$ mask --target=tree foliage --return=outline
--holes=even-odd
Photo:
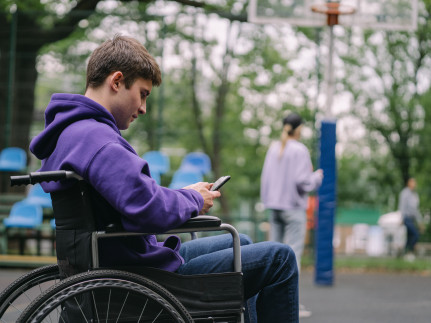
[[[72,24],[70,15],[78,13],[84,2],[46,1],[43,6],[37,1],[28,1],[25,7],[18,6],[17,12],[31,15],[26,10],[42,10],[39,15],[34,15],[32,28],[53,33],[59,25],[68,25],[68,36],[38,42],[38,47],[29,55],[42,78],[57,80],[49,85],[41,79],[38,94],[45,93],[45,98],[38,97],[38,108],[44,108],[52,92],[83,92],[86,59],[91,51],[101,42],[119,32],[134,36],[142,42],[161,64],[164,70],[164,79],[162,87],[154,91],[148,104],[147,115],[124,134],[134,145],[141,154],[147,150],[161,148],[172,152],[173,166],[177,166],[182,153],[201,149],[211,157],[214,173],[208,181],[224,174],[231,174],[235,179],[224,191],[234,205],[243,197],[257,200],[259,195],[259,178],[265,152],[270,139],[277,137],[281,126],[280,121],[286,109],[307,110],[307,94],[293,90],[294,77],[288,62],[295,57],[295,50],[289,49],[286,41],[279,42],[284,38],[285,31],[272,28],[270,37],[264,27],[244,23],[245,3],[238,2],[214,6],[203,6],[199,3],[163,2],[125,1],[121,2],[89,1],[83,15]],[[29,134],[23,131],[21,141],[13,141],[13,145],[28,147]],[[228,212],[230,203],[225,199],[222,204],[224,213]],[[28,115],[32,115],[33,103],[28,105]],[[299,103],[291,104],[293,93]],[[179,155],[174,155],[178,148],[183,148]],[[21,102],[14,101],[15,107],[21,106]],[[25,27],[18,25],[19,31]],[[214,33],[214,23],[217,29]]]
[[[117,33],[132,35],[142,42],[163,67],[163,85],[153,91],[148,103],[147,114],[124,133],[140,154],[152,149],[163,149],[171,155],[173,169],[177,168],[184,152],[200,150],[211,156],[214,172],[207,180],[229,173],[233,179],[223,190],[222,212],[227,213],[243,200],[258,201],[260,174],[268,144],[279,136],[282,117],[291,110],[301,113],[307,121],[304,141],[311,150],[313,156],[317,156],[318,121],[323,113],[319,107],[320,82],[324,64],[318,63],[320,30],[291,28],[287,26],[258,26],[246,22],[246,1],[222,1],[200,2],[186,0],[166,1],[114,1],[86,0],[78,1],[30,0],[17,2],[0,0],[0,22],[7,27],[0,31],[0,69],[8,72],[12,57],[15,63],[15,81],[12,85],[4,80],[0,84],[0,102],[12,102],[12,120],[11,145],[28,147],[33,110],[43,111],[52,92],[84,92],[86,58],[98,44]],[[339,157],[338,205],[366,204],[378,206],[389,211],[397,206],[397,196],[405,178],[411,175],[418,177],[422,205],[429,209],[427,198],[431,185],[427,175],[431,169],[429,137],[429,130],[425,125],[430,121],[431,93],[427,76],[430,71],[430,0],[425,0],[421,9],[418,31],[412,33],[400,32],[364,31],[352,28],[339,35],[336,49],[339,59],[337,91],[349,93],[351,107],[338,115],[340,125],[348,125],[338,135],[349,134],[350,142],[344,142]],[[0,122],[3,130],[6,122],[6,109],[0,109]],[[12,35],[16,35],[16,51],[11,51]],[[5,137],[2,131],[0,147],[5,146]],[[13,13],[15,9],[16,29],[14,34]],[[354,134],[361,129],[366,129],[364,133]]]
[[[372,30],[366,31],[351,29],[341,38],[346,45],[344,50],[340,50],[346,72],[344,82],[345,90],[351,94],[351,109],[348,114],[357,118],[365,128],[365,143],[355,151],[361,151],[364,157],[357,156],[353,161],[360,169],[361,176],[352,178],[353,183],[346,180],[342,195],[349,190],[347,185],[361,189],[358,193],[361,200],[379,205],[388,211],[396,209],[398,195],[408,177],[416,177],[420,183],[418,189],[421,196],[421,204],[424,212],[429,212],[430,204],[427,197],[431,181],[425,172],[429,169],[430,146],[427,137],[429,131],[426,126],[431,112],[428,76],[430,72],[431,52],[430,24],[431,2],[427,0],[420,3],[418,29],[414,32],[396,32]],[[350,156],[342,159],[342,167],[349,167]],[[371,191],[377,194],[374,199],[369,195]],[[356,198],[352,194],[351,201]],[[353,175],[353,170],[349,173]]]

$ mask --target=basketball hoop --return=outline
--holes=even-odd
[[[326,14],[327,16],[327,25],[329,26],[338,25],[338,15],[349,15],[355,13],[356,9],[354,7],[347,5],[341,5],[340,2],[329,1],[325,3],[314,4],[310,7],[312,11],[317,13]]]

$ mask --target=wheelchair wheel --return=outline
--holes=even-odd
[[[57,284],[34,300],[19,317],[17,322],[130,322],[180,322],[189,323],[193,322],[191,317],[182,304],[167,290],[150,280],[132,273],[115,270],[96,270],[70,277]]]
[[[33,300],[43,292],[51,287],[56,283],[60,281],[59,267],[56,264],[54,265],[49,265],[38,268],[22,276],[9,285],[0,295],[0,322],[3,323],[8,322],[15,323],[22,312]]]

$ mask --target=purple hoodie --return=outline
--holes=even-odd
[[[61,170],[71,170],[80,175],[98,191],[121,216],[123,227],[128,231],[161,233],[179,226],[190,218],[197,215],[203,206],[203,197],[195,190],[173,190],[160,186],[151,178],[148,164],[141,158],[121,135],[114,118],[103,106],[84,96],[73,94],[54,94],[45,112],[45,128],[30,144],[30,151],[43,162],[40,171]],[[101,257],[110,253],[112,259],[105,259],[105,263],[130,264],[139,264],[152,266],[171,271],[175,271],[184,262],[178,252],[181,243],[177,237],[168,238],[169,243],[159,243],[153,235],[142,237],[142,242],[133,246],[117,245],[117,250],[101,253]],[[51,192],[65,189],[64,184],[56,182],[42,183],[45,192]]]

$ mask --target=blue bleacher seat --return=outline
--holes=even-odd
[[[30,204],[21,201],[16,203],[13,205],[9,215],[3,222],[5,227],[8,228],[14,227],[17,228],[23,228],[34,229],[38,227],[42,224],[43,214],[42,207],[38,205]]]
[[[3,149],[0,154],[0,171],[22,171],[26,169],[27,157],[26,152],[22,148],[14,147],[9,147]]]
[[[161,185],[161,177],[160,173],[151,171],[151,178],[155,180],[157,184]]]
[[[52,208],[52,203],[51,198],[49,193],[45,193],[43,189],[40,184],[36,184],[31,187],[31,188],[27,196],[23,201],[24,202],[30,204],[34,204],[39,205],[44,208]]]
[[[209,156],[204,153],[200,152],[191,152],[184,157],[181,164],[180,169],[186,171],[199,171],[201,174],[206,175],[210,173],[211,171],[211,162]]]
[[[174,189],[179,189],[194,183],[203,181],[203,177],[199,172],[191,171],[184,171],[180,169],[180,170],[176,171],[169,186],[169,188]]]
[[[163,153],[159,151],[149,151],[141,156],[148,163],[150,168],[151,174],[155,173],[164,174],[170,171],[170,164],[169,157]]]

